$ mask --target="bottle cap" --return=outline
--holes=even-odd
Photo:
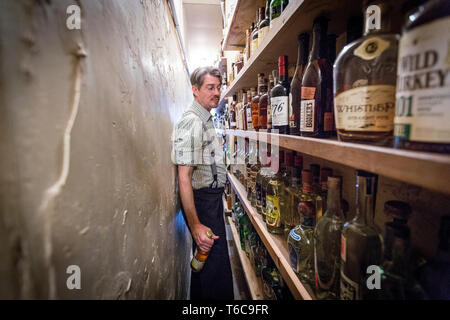
[[[389,201],[385,202],[384,207],[384,211],[386,215],[391,216],[395,218],[406,220],[407,220],[410,215],[412,211],[411,208],[408,203],[400,201],[394,200]]]
[[[213,235],[213,232],[210,230],[209,229],[206,233],[206,236],[211,239]]]

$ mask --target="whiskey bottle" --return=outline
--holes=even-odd
[[[270,4],[270,28],[271,30],[274,26],[274,23],[279,16],[281,15],[282,9],[282,0],[272,0]]]
[[[252,93],[250,89],[249,91],[248,89],[246,98],[247,97],[245,105],[246,114],[247,124],[247,130],[251,131],[254,127],[253,126],[252,112],[251,105]]]
[[[309,33],[301,33],[298,37],[298,55],[297,62],[294,74],[292,81],[290,85],[289,108],[289,115],[290,135],[300,135],[300,118],[301,96],[301,85],[302,79],[307,63],[308,59],[309,45]]]
[[[258,37],[258,48],[262,44],[264,39],[268,32],[270,28],[270,2],[271,1],[267,0],[265,8],[264,7],[260,8],[260,19]]]
[[[342,231],[341,241],[340,298],[343,300],[360,300],[365,298],[364,294],[366,286],[367,267],[373,265],[380,265],[382,261],[382,238],[380,233],[374,223],[374,206],[376,194],[376,186],[377,176],[373,174],[360,170],[357,171],[356,184],[357,195],[356,202],[356,216],[349,224],[345,224]]]
[[[276,81],[274,74],[274,72],[273,71],[271,75],[269,75],[269,84],[267,94],[268,104],[267,105],[267,126],[268,132],[270,132],[272,128],[272,118],[271,99],[271,90],[274,86],[274,84]]]
[[[255,54],[258,47],[258,27],[256,22],[256,25],[253,21],[252,25],[251,40],[251,56],[253,56]],[[257,20],[258,18],[258,10],[257,12]]]
[[[331,96],[329,92],[332,88],[332,69],[328,62],[326,52],[328,19],[324,17],[319,17],[314,20],[312,49],[309,56],[308,64],[303,75],[301,91],[300,134],[307,137],[327,137],[331,135],[333,130],[333,111],[331,108],[332,104],[327,100]]]
[[[289,123],[288,119],[289,113],[289,93],[288,70],[288,56],[280,56],[278,61],[279,69],[279,81],[271,91],[271,101],[272,121],[272,125],[273,129],[277,129],[279,134],[289,134]]]
[[[289,184],[286,188],[284,193],[286,209],[282,209],[282,218],[284,215],[284,223],[285,233],[289,234],[290,230],[300,224],[300,217],[297,209],[301,192],[301,173],[303,164],[303,160],[302,156],[297,154],[294,158],[294,163],[293,172],[290,178]]]
[[[267,129],[267,116],[268,116],[267,112],[268,102],[267,83],[267,79],[263,79],[263,83],[259,86],[258,87],[260,97],[259,100],[259,117],[258,121],[259,129]]]
[[[237,96],[235,95],[233,95],[233,101],[231,105],[230,112],[230,129],[236,129],[236,104]]]
[[[253,96],[251,101],[252,107],[252,120],[254,129],[258,131],[260,127],[259,124],[259,120],[260,116],[259,111],[259,105],[261,94],[262,87],[264,87],[264,73],[260,73],[259,75],[258,73],[258,92]]]
[[[395,95],[398,35],[391,33],[389,14],[391,10],[387,4],[382,1],[370,1],[365,12],[365,29],[363,37],[345,46],[338,56],[334,66],[334,98],[336,126],[339,140],[343,141],[365,143],[380,145],[391,145],[393,136],[393,125],[395,106]]]
[[[401,201],[391,200],[384,203],[384,214],[387,216],[392,218],[393,220],[385,223],[385,227],[383,236],[384,254],[384,261],[392,261],[392,248],[394,240],[394,233],[397,228],[406,227],[407,225],[407,221],[411,213],[411,207],[406,203]]]
[[[344,221],[341,206],[341,189],[340,191],[341,180],[336,177],[327,177],[327,183],[328,187],[327,208],[322,218],[318,221],[314,231],[314,251],[315,281],[316,297],[320,299],[336,299],[339,297],[340,267],[340,244],[342,230]]]
[[[195,251],[194,256],[191,261],[191,267],[193,272],[200,272],[203,267],[207,259],[210,252],[211,251],[206,251],[202,250],[197,247],[196,247]],[[207,235],[207,237],[211,239],[213,235],[213,232],[209,229],[206,235]]]
[[[448,45],[450,41],[450,2],[445,0],[433,0],[426,3],[410,16],[405,26],[399,45],[398,71],[395,114],[394,123],[395,147],[423,151],[450,153],[450,95],[448,94],[450,85],[450,69]]]

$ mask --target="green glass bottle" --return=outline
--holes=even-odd
[[[281,15],[282,9],[282,0],[272,0],[270,4],[270,28],[273,28],[275,20]]]
[[[317,223],[314,232],[314,251],[315,281],[316,297],[319,299],[335,299],[339,297],[340,267],[340,246],[341,234],[344,221],[341,206],[341,180],[337,177],[327,177],[328,190],[327,201],[327,209],[322,217]]]
[[[341,238],[341,261],[340,298],[344,300],[360,300],[366,298],[365,295],[367,268],[372,265],[380,265],[382,261],[382,237],[380,232],[374,223],[374,212],[376,193],[377,176],[361,170],[357,170],[356,187],[357,192],[356,203],[356,216],[351,222],[344,225]]]

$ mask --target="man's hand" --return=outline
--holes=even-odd
[[[218,238],[220,237],[213,234],[211,238],[207,237],[207,232],[211,229],[206,226],[200,223],[193,225],[191,232],[194,239],[198,248],[201,250],[208,252],[214,244],[214,240],[220,239]]]

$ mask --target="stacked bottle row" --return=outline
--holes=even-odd
[[[322,16],[315,18],[312,30],[312,46],[309,50],[309,32],[298,35],[298,55],[296,67],[292,80],[288,75],[288,56],[280,56],[278,60],[278,71],[272,71],[272,79],[267,79],[261,72],[258,76],[258,87],[238,92],[230,103],[227,124],[229,128],[243,130],[276,129],[278,133],[320,138],[338,135],[340,141],[363,143],[434,152],[450,153],[450,110],[448,106],[449,66],[446,61],[447,48],[440,39],[439,30],[450,28],[450,4],[443,0],[432,0],[415,12],[406,9],[408,18],[402,37],[391,30],[391,7],[384,1],[370,1],[364,12],[365,19],[363,36],[356,40],[361,19],[351,18],[348,23],[347,44],[341,51],[336,59],[336,35],[327,34],[328,18]],[[417,37],[425,33],[427,37]]]
[[[275,22],[288,5],[290,0],[267,0],[265,7],[258,8],[256,12],[256,20],[252,24],[250,28],[245,30],[245,47],[242,52],[236,57],[236,61],[231,64],[231,70],[225,78],[227,81],[227,85],[230,85],[240,72],[251,56],[255,54],[258,48],[262,43],[269,30],[275,26]]]
[[[239,232],[240,240],[240,246],[239,250],[245,251],[246,255],[249,259],[252,266],[258,279],[262,285],[264,298],[268,300],[289,300],[293,299],[292,295],[285,283],[268,252],[254,228],[248,216],[239,201],[236,201],[232,208],[232,219]]]
[[[384,237],[374,222],[377,176],[361,170],[356,171],[356,211],[349,214],[348,204],[341,196],[342,177],[334,176],[331,168],[323,168],[313,163],[309,169],[303,169],[302,155],[287,151],[279,154],[280,170],[275,173],[269,161],[263,161],[267,166],[262,165],[259,161],[251,166],[248,162],[257,150],[250,147],[246,151],[246,165],[232,165],[231,171],[246,187],[248,200],[265,221],[268,232],[287,238],[291,265],[301,281],[314,287],[318,299],[450,299],[450,216],[443,216],[441,225],[439,268],[432,263],[427,267],[419,267],[419,259],[416,253],[412,254],[410,239],[410,231],[407,225],[407,220],[412,211],[408,204],[398,201],[387,201],[383,211],[394,220],[385,225]],[[443,283],[429,272],[434,267],[447,282]],[[355,216],[348,222],[347,216]]]

